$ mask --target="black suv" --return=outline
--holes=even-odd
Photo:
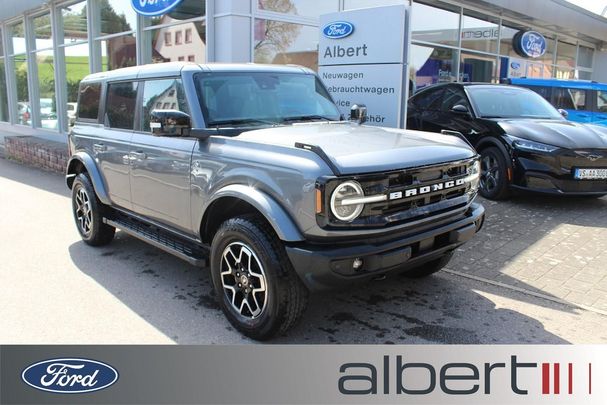
[[[449,83],[432,86],[420,91],[409,100],[407,128],[433,132],[458,131],[477,149],[481,156],[481,175],[480,194],[489,199],[505,199],[513,188],[556,194],[602,196],[607,194],[607,128],[568,121],[549,103],[533,91],[515,86],[466,83]]]

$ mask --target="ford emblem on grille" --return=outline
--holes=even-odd
[[[27,384],[36,389],[49,392],[67,394],[84,393],[101,390],[110,386],[118,380],[118,372],[112,367],[104,363],[93,360],[78,358],[57,358],[43,361],[33,364],[24,369],[22,373],[22,380]]]
[[[337,22],[332,22],[324,26],[322,32],[325,37],[332,39],[339,39],[344,38],[352,34],[354,30],[353,24],[343,21],[335,21]]]

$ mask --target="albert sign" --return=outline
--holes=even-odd
[[[162,15],[167,13],[177,6],[182,0],[131,0],[131,4],[135,11],[139,14],[146,16],[157,16]]]
[[[404,128],[408,79],[406,59],[407,47],[406,28],[409,8],[405,5],[390,6],[360,9],[322,15],[320,19],[319,40],[319,75],[334,99],[342,114],[349,117],[350,109],[354,104],[361,103],[367,105],[368,115],[367,125]]]

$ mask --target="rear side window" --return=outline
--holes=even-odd
[[[138,82],[120,82],[118,83],[110,83],[108,87],[108,92],[106,106],[105,125],[113,128],[130,130],[134,130],[134,123],[136,104]]]
[[[174,79],[150,80],[145,82],[143,92],[141,123],[141,130],[145,132],[150,132],[150,113],[154,110],[167,110],[165,109],[177,110],[189,114],[189,109],[186,100],[185,92],[182,83],[181,79],[173,78]]]
[[[421,110],[440,110],[443,100],[442,98],[444,91],[443,87],[438,89],[426,90],[414,96],[412,100],[414,106]]]
[[[100,101],[101,87],[101,83],[81,83],[79,88],[78,107],[78,113],[77,115],[79,119],[94,120],[98,120],[99,105]]]
[[[586,90],[579,89],[565,88],[555,88],[554,91],[555,96],[554,98],[555,102],[555,106],[558,108],[572,110],[579,110],[583,111],[587,110],[587,103]]]

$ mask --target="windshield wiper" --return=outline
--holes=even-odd
[[[270,125],[274,126],[278,125],[278,122],[269,120],[259,119],[252,119],[246,118],[248,119],[236,119],[228,120],[212,121],[208,123],[209,126],[232,125],[257,124]]]
[[[301,115],[303,116],[299,116],[287,117],[283,118],[282,122],[305,121],[323,120],[330,121],[335,121],[335,119],[330,117],[319,115]]]

